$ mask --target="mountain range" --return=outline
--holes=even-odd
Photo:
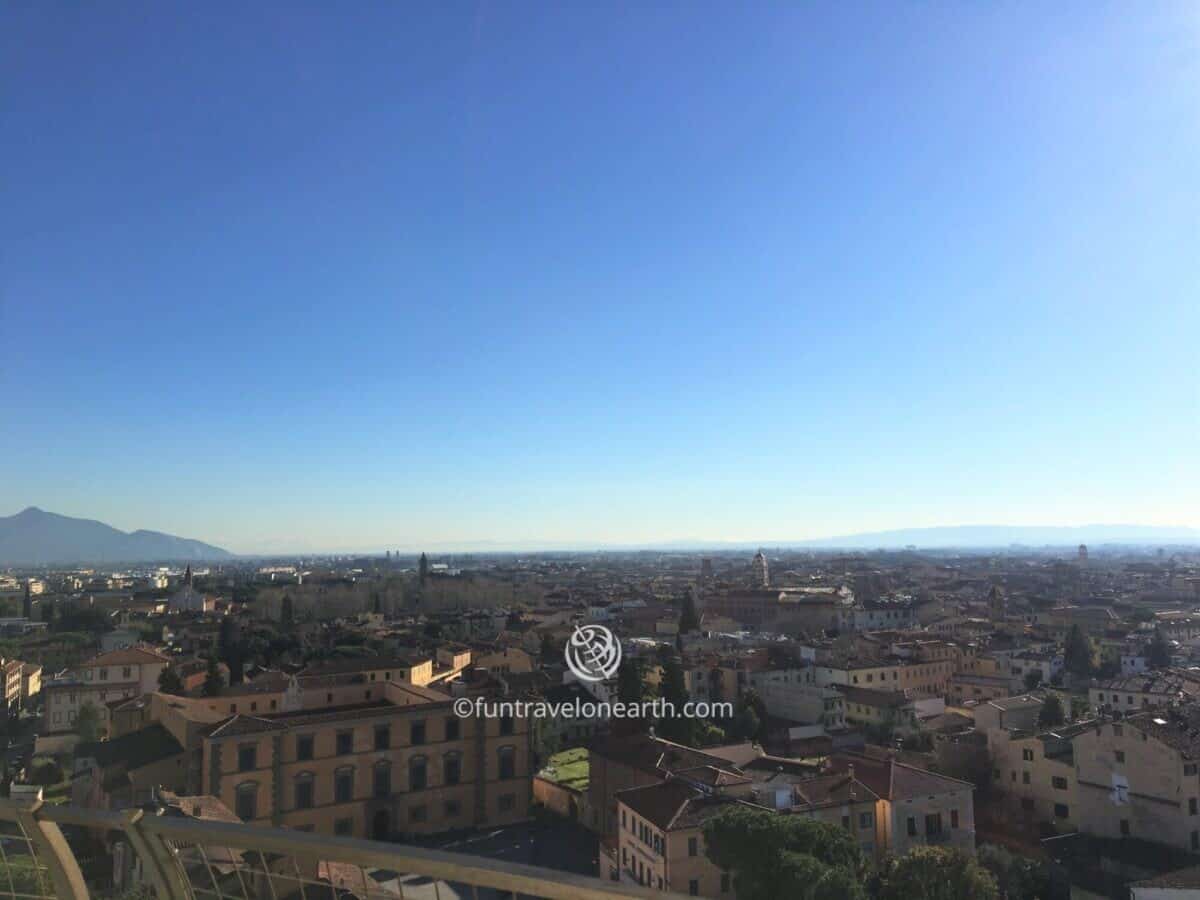
[[[44,511],[36,507],[29,507],[14,515],[0,518],[0,565],[38,565],[54,563],[101,563],[228,559],[233,555],[221,548],[199,541],[148,530],[124,532],[98,521],[70,517]]]
[[[1200,544],[1200,528],[1107,524],[1078,526],[1017,526],[995,525],[949,526],[869,532],[795,541],[767,540],[758,542],[691,539],[640,544],[598,545],[579,541],[542,543],[490,541],[432,544],[422,548],[435,552],[486,553],[554,551],[707,550],[750,550],[760,547],[869,550],[915,546],[923,549],[1033,547],[1072,547],[1079,544],[1156,545]],[[230,551],[199,541],[147,530],[126,533],[98,521],[65,516],[30,507],[10,517],[0,517],[0,565],[41,565],[53,563],[122,563],[196,560],[213,561],[233,558]]]

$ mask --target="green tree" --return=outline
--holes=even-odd
[[[203,686],[203,692],[205,696],[218,696],[224,687],[224,681],[219,669],[217,660],[215,656],[209,656],[207,663],[207,667],[205,680]]]
[[[1044,701],[1038,716],[1038,727],[1049,728],[1063,724],[1065,720],[1065,715],[1062,703],[1057,694],[1049,693]]]
[[[866,871],[866,861],[850,832],[830,824],[739,805],[732,805],[703,824],[706,855],[719,868],[732,873],[734,890],[740,900],[773,900],[784,897],[800,900],[834,900],[838,898],[865,900],[866,896],[862,881]]]
[[[1048,897],[1051,888],[1048,872],[1044,864],[1014,854],[1002,847],[985,843],[979,848],[977,856],[979,864],[995,877],[1000,895],[1008,900],[1035,900]]]
[[[1027,692],[1036,691],[1041,684],[1043,679],[1043,672],[1039,669],[1032,669],[1025,674],[1024,679],[1024,685]]]
[[[1093,667],[1091,645],[1078,624],[1072,626],[1067,635],[1064,650],[1064,666],[1070,674],[1083,678],[1087,677],[1091,674]]]
[[[1168,668],[1171,664],[1171,652],[1170,647],[1160,629],[1155,629],[1153,639],[1146,645],[1145,652],[1149,668],[1154,669]]]
[[[184,685],[179,675],[172,666],[166,666],[161,671],[158,678],[158,688],[162,693],[178,695],[184,693]]]
[[[82,705],[76,717],[75,728],[81,742],[86,743],[94,742],[99,739],[100,723],[99,713],[94,704],[89,701]]]
[[[997,900],[999,895],[996,880],[991,873],[964,852],[954,848],[935,846],[921,846],[913,849],[903,857],[887,860],[880,873],[880,887],[877,900]]]
[[[682,634],[693,632],[698,630],[700,625],[699,617],[696,609],[694,599],[691,593],[688,593],[683,600],[682,610],[679,622],[679,633]]]
[[[686,688],[684,671],[678,658],[673,656],[667,659],[663,666],[661,695],[668,712],[673,711],[674,715],[665,715],[659,722],[659,729],[662,736],[675,742],[691,746],[697,742],[699,730],[697,718],[684,716],[683,711],[690,698]]]
[[[625,704],[640,703],[645,700],[646,692],[641,663],[638,659],[627,657],[621,662],[617,676],[617,699]]]

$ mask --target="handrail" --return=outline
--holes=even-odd
[[[195,900],[196,893],[182,862],[188,848],[199,848],[207,861],[207,848],[230,849],[260,854],[280,855],[314,866],[318,861],[378,869],[553,900],[680,900],[683,895],[528,865],[411,846],[229,822],[147,814],[140,810],[110,811],[21,802],[0,798],[0,819],[18,822],[30,837],[30,847],[51,875],[58,900],[90,900],[76,861],[58,826],[123,832],[162,900]],[[0,898],[21,895],[8,893],[4,870],[9,864],[7,857],[0,857]]]

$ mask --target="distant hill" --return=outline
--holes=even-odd
[[[928,548],[1006,547],[1014,544],[1032,547],[1117,544],[1141,545],[1152,544],[1200,544],[1200,530],[1186,527],[1094,524],[1081,526],[1013,526],[991,525],[934,527],[861,533],[800,542],[797,546],[870,549],[874,548],[914,546]]]
[[[0,565],[35,565],[53,563],[97,563],[227,559],[233,557],[228,551],[202,542],[153,531],[142,530],[126,533],[98,521],[69,517],[30,507],[12,516],[0,517]]]

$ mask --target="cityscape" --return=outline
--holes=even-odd
[[[1107,546],[847,550],[663,551],[518,554],[383,554],[121,565],[9,565],[0,581],[6,702],[4,775],[9,797],[100,811],[130,810],[446,850],[676,894],[717,898],[791,895],[818,875],[829,896],[912,896],[909,878],[991,879],[1010,896],[1074,896],[1178,884],[1199,870],[1200,546]],[[154,887],[133,845],[116,833],[80,831],[71,846],[87,846],[87,882],[129,894]],[[407,896],[405,876],[306,858],[297,866],[336,889],[377,878],[379,896]],[[567,652],[574,634],[597,625],[619,642],[619,665],[593,679]],[[780,867],[756,843],[818,840],[799,870]],[[618,707],[652,700],[676,713],[628,717]],[[815,836],[787,831],[796,822],[829,825]],[[519,714],[485,714],[505,702]]]
[[[40,3],[0,3],[0,815],[1,900],[1200,900],[1200,17],[1196,1],[981,3],[478,0]]]

